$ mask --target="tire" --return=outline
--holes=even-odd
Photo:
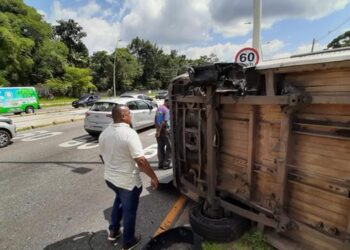
[[[27,114],[31,114],[34,113],[34,108],[31,106],[27,106],[29,107],[26,107],[25,111]]]
[[[11,138],[10,134],[6,131],[4,130],[0,130],[0,148],[6,147],[10,142]]]
[[[250,221],[240,216],[236,215],[231,216],[230,218],[226,217],[219,219],[213,219],[205,216],[202,211],[202,205],[196,205],[192,210],[190,214],[189,220],[193,231],[207,240],[213,241],[226,242],[234,241],[242,236],[244,232],[250,228]]]
[[[101,133],[95,132],[88,132],[89,135],[93,137],[98,138],[100,134]]]

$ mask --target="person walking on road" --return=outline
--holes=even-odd
[[[101,134],[99,138],[100,156],[104,164],[105,168],[104,176],[107,186],[114,191],[116,195],[111,214],[111,222],[109,228],[109,232],[108,240],[113,241],[117,240],[121,235],[121,220],[123,220],[123,250],[132,249],[141,241],[141,235],[135,236],[135,232],[136,216],[139,202],[139,198],[142,190],[142,184],[140,176],[140,170],[151,178],[151,185],[153,189],[157,188],[159,184],[158,179],[153,170],[144,156],[142,145],[139,137],[135,130],[130,127],[131,123],[131,116],[129,108],[123,105],[116,105],[112,111],[112,116],[114,123],[108,126]]]
[[[158,168],[161,169],[166,169],[170,168],[171,161],[170,159],[171,153],[170,134],[169,136],[170,123],[169,100],[166,98],[163,105],[159,106],[156,112],[155,120],[156,132],[156,136],[158,147],[157,149],[158,153]]]

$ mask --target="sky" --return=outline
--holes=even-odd
[[[89,50],[90,55],[99,50],[113,51],[116,46],[125,47],[131,40],[137,36],[155,43],[167,53],[174,49],[192,59],[213,53],[217,55],[221,61],[231,62],[238,51],[243,48],[252,46],[253,0],[111,0],[23,0],[26,4],[35,8],[44,18],[48,22],[55,25],[57,20],[64,20],[73,19],[82,26],[87,35],[83,40]],[[350,0],[262,0],[261,39],[261,48],[260,57],[266,60],[288,57],[294,54],[310,52],[313,39],[315,39],[315,50],[323,50],[332,39],[350,29]]]

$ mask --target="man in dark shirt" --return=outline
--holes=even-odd
[[[161,169],[167,169],[171,167],[170,165],[171,163],[170,159],[171,149],[169,133],[170,125],[169,99],[165,99],[164,104],[158,107],[155,118],[156,133],[156,137],[158,145],[158,168]]]

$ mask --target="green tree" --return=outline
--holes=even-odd
[[[77,97],[81,96],[84,93],[86,93],[97,90],[96,86],[92,83],[91,70],[86,68],[78,68],[70,66],[65,67],[65,75],[61,78],[50,79],[46,81],[46,86],[50,91],[56,95],[67,95]]]
[[[152,44],[149,40],[146,41],[137,37],[132,40],[128,47],[131,53],[137,57],[139,63],[143,65],[143,72],[139,80],[145,88],[152,89],[157,88],[159,81],[156,77],[157,70],[160,65],[160,56],[164,53],[156,44]]]
[[[139,87],[137,81],[138,78],[142,75],[143,71],[143,67],[139,63],[136,57],[131,54],[127,48],[119,48],[118,50],[117,48],[116,63],[116,88],[121,91],[130,90],[134,87]],[[114,52],[112,56],[114,58],[115,54]]]
[[[348,31],[347,31],[341,35],[340,35],[331,41],[327,46],[327,48],[333,48],[331,49],[337,48],[346,47],[350,46],[350,30]]]
[[[64,43],[68,47],[69,51],[68,58],[68,62],[72,65],[79,67],[87,67],[89,62],[88,50],[82,40],[82,38],[86,37],[86,34],[83,29],[78,23],[71,19],[67,21],[61,20],[58,21],[58,25],[54,26],[54,38],[58,39]]]
[[[43,20],[41,15],[33,8],[26,6],[22,0],[2,0],[0,3],[0,69],[1,81],[6,82],[10,85],[30,85],[38,83],[36,82],[47,80],[44,78],[55,74],[57,65],[64,64],[65,50],[62,46],[51,40],[52,34],[52,29],[50,25]],[[59,59],[64,60],[56,64],[47,65],[39,62],[43,55],[43,47],[57,48],[58,45],[61,48],[56,53]],[[63,55],[58,55],[61,51]],[[42,72],[51,72],[45,74]]]
[[[90,67],[92,71],[93,82],[96,87],[101,91],[105,91],[112,87],[113,81],[113,56],[108,54],[106,51],[99,51],[94,53],[91,57],[90,62]]]

